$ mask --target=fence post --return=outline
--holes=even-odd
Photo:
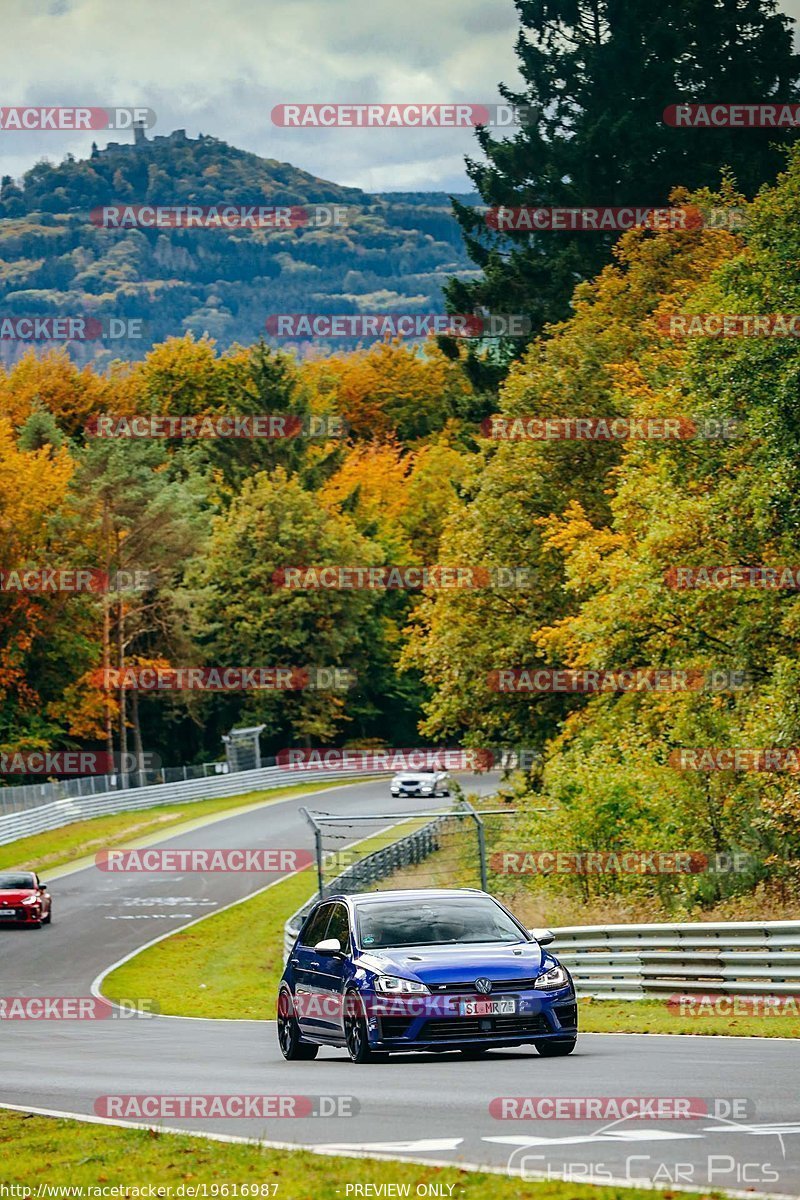
[[[324,897],[323,858],[322,835],[321,827],[306,807],[301,807],[298,811],[311,825],[314,832],[316,852],[317,869],[318,889],[320,901]]]
[[[477,838],[480,868],[481,888],[484,891],[488,891],[488,884],[485,835],[484,823],[479,815],[473,807],[466,799],[462,799],[462,803],[463,809],[467,811],[474,821],[477,829]]]

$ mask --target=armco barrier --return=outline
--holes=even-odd
[[[680,993],[755,995],[800,995],[800,921],[681,923],[557,928],[553,948],[573,976],[579,994],[605,999],[636,999]]]
[[[260,769],[230,773],[219,776],[124,790],[117,790],[90,796],[62,799],[21,812],[0,816],[0,846],[34,834],[55,829],[73,822],[99,816],[178,803],[187,803],[304,783],[337,781],[369,774],[362,771],[322,771],[316,768],[286,770],[276,767],[265,767]]]

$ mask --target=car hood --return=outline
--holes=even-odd
[[[508,944],[484,943],[467,945],[403,947],[372,952],[365,950],[359,958],[359,964],[379,973],[396,974],[405,978],[413,978],[427,984],[469,982],[481,977],[495,981],[525,979],[537,975],[542,969],[543,951],[537,942],[518,942]]]
[[[30,889],[20,889],[6,890],[0,889],[0,906],[8,906],[20,903],[23,899],[33,895],[38,895],[36,889],[28,888]]]
[[[420,771],[416,772],[412,771],[404,771],[396,774],[393,778],[392,782],[404,782],[411,781],[432,782],[437,778],[439,773]]]

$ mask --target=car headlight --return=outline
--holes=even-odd
[[[430,994],[427,986],[422,983],[388,975],[376,977],[375,984],[376,991],[386,994]]]
[[[30,896],[22,899],[21,904],[27,906],[32,906],[40,904],[40,898],[36,896]]]
[[[565,986],[569,983],[569,977],[567,971],[562,966],[558,965],[541,974],[535,979],[534,988],[541,989],[550,989],[559,988]]]

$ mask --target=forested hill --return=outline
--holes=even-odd
[[[245,152],[212,137],[189,138],[181,130],[137,144],[110,143],[105,149],[94,148],[90,159],[37,164],[18,181],[5,176],[0,187],[0,316],[71,315],[144,319],[144,337],[111,343],[99,341],[72,348],[77,359],[141,358],[155,341],[189,332],[214,336],[220,347],[251,343],[264,334],[267,315],[288,312],[337,313],[387,311],[443,311],[441,287],[447,276],[473,274],[447,196],[442,193],[369,194],[324,180],[288,164]],[[104,229],[91,223],[90,211],[106,204],[235,205],[347,205],[347,223],[338,228],[248,229]],[[4,341],[1,351],[6,360],[16,358],[25,347]]]

